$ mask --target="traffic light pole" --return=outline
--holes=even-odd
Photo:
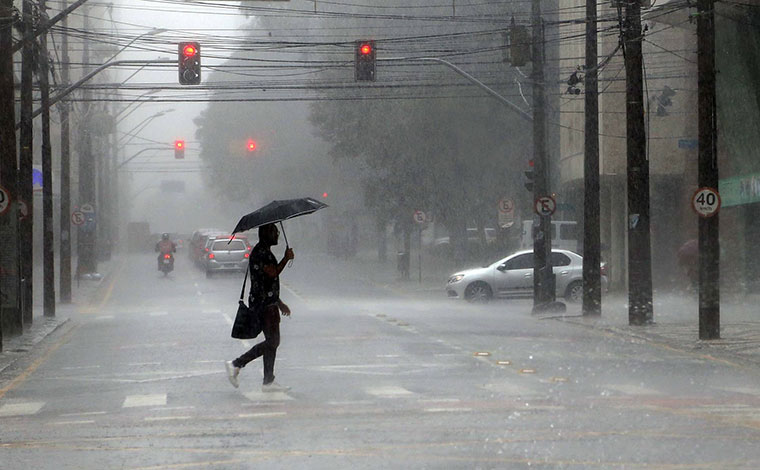
[[[19,140],[19,159],[18,198],[26,203],[29,215],[19,220],[18,224],[19,254],[21,266],[21,308],[24,324],[30,325],[33,320],[33,287],[34,283],[33,274],[33,228],[34,214],[33,175],[33,79],[36,57],[34,39],[21,43],[21,74]],[[22,7],[22,23],[25,36],[34,31],[33,10],[34,4],[30,1],[24,1]]]

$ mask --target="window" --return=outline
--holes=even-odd
[[[553,267],[558,267],[567,266],[571,264],[571,259],[563,253],[556,252],[552,252],[551,263]]]
[[[505,270],[529,269],[533,269],[533,254],[531,253],[520,255],[508,261],[505,265]]]
[[[242,251],[247,249],[245,243],[241,240],[233,240],[228,244],[229,240],[224,239],[215,241],[212,248],[212,251],[228,251],[226,250],[235,251]]]

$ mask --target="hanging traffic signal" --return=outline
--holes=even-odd
[[[198,42],[181,42],[178,46],[178,63],[179,83],[182,85],[196,85],[201,83],[201,57],[200,46]]]
[[[246,148],[248,152],[252,152],[256,150],[257,146],[257,145],[256,141],[252,139],[248,139],[248,140],[246,144]]]
[[[526,177],[526,181],[524,185],[527,190],[532,193],[534,189],[535,174],[533,169],[534,163],[533,165],[533,160],[529,160],[529,165],[530,169],[525,171],[524,173]]]
[[[361,41],[355,41],[355,79],[358,81],[375,81],[376,63],[376,56],[375,43],[373,40]]]
[[[183,140],[176,140],[174,144],[175,158],[176,159],[184,159],[185,157],[185,141]]]

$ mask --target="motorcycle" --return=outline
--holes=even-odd
[[[159,270],[163,272],[166,277],[169,272],[173,271],[174,267],[174,258],[171,253],[167,253],[162,255],[159,262]]]

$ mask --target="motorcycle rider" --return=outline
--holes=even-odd
[[[170,238],[169,233],[163,233],[160,241],[156,244],[155,251],[159,252],[158,259],[158,270],[161,270],[161,264],[165,254],[171,254],[176,252],[176,245]]]

